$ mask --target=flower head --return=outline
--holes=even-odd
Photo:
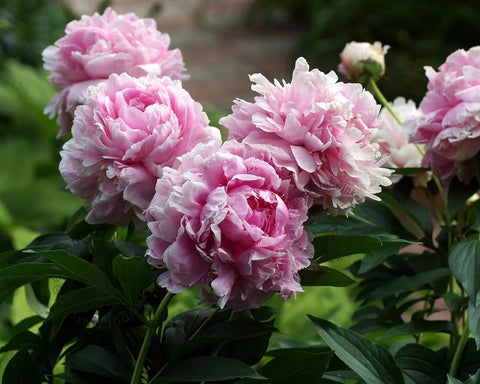
[[[363,81],[365,77],[373,76],[377,79],[383,75],[385,71],[385,61],[384,57],[390,46],[383,46],[379,41],[372,44],[365,42],[351,42],[346,45],[344,49],[340,54],[341,63],[340,63],[338,68],[339,72],[346,76],[346,77],[355,81]]]
[[[422,156],[414,143],[409,143],[409,136],[399,123],[395,119],[388,110],[382,108],[379,115],[379,119],[381,123],[377,132],[372,135],[371,141],[379,144],[381,152],[389,156],[385,164],[386,167],[397,168],[415,168],[421,166]],[[404,97],[398,97],[393,101],[392,106],[393,109],[402,122],[419,115],[420,111],[416,108],[415,103],[411,100],[406,101]],[[392,174],[391,179],[395,183],[401,179],[402,175]]]
[[[177,157],[191,150],[197,143],[220,139],[218,130],[208,126],[208,119],[200,104],[194,101],[182,87],[180,81],[174,81],[167,77],[159,78],[152,75],[146,77],[134,78],[126,74],[119,75],[113,74],[110,78],[93,89],[85,104],[77,108],[72,130],[72,138],[66,142],[61,153],[60,171],[72,193],[84,198],[86,206],[89,210],[87,221],[94,223],[105,222],[118,225],[126,224],[131,218],[143,220],[143,212],[148,206],[153,196],[157,178],[161,176],[163,167],[172,165]]]
[[[146,213],[149,228],[152,234],[147,240],[149,261],[154,265],[165,266],[168,271],[159,276],[158,283],[172,292],[178,292],[196,285],[202,286],[204,299],[217,302],[220,307],[226,306],[237,309],[257,307],[275,292],[279,292],[284,300],[300,290],[298,270],[309,265],[309,258],[313,253],[313,248],[309,241],[309,234],[303,225],[307,218],[309,199],[287,180],[282,180],[272,166],[262,160],[248,156],[245,148],[237,142],[227,142],[219,151],[218,144],[200,145],[179,159],[179,167],[165,169],[156,186],[156,193]]]
[[[300,57],[296,62],[291,83],[270,83],[261,73],[250,76],[253,83],[252,89],[260,94],[253,103],[237,100],[232,108],[233,113],[220,121],[229,131],[229,138],[244,142],[283,173],[288,173],[300,190],[305,191],[314,198],[316,203],[331,212],[348,212],[355,204],[364,201],[366,197],[377,198],[373,195],[381,190],[380,186],[392,184],[388,178],[391,171],[381,167],[383,161],[377,144],[370,144],[370,136],[377,131],[379,107],[370,93],[364,90],[360,84],[345,84],[337,81],[337,75],[332,72],[325,74],[316,69],[310,71],[306,60]]]
[[[51,72],[48,79],[62,91],[51,100],[45,111],[53,116],[60,107],[59,123],[62,129],[59,135],[65,135],[70,131],[73,114],[76,106],[85,102],[88,87],[108,78],[110,74],[115,73],[119,74],[124,73],[137,77],[146,75],[150,73],[160,76],[168,76],[174,79],[185,80],[183,60],[179,49],[169,50],[170,39],[168,35],[158,32],[154,19],[142,19],[131,13],[123,15],[118,15],[110,7],[100,16],[97,12],[92,16],[84,16],[78,21],[73,21],[66,25],[66,35],[43,51],[44,67]]]
[[[425,67],[426,75],[429,80],[427,93],[421,102],[420,107],[422,114],[406,122],[406,126],[412,141],[425,145],[426,153],[423,161],[424,165],[430,167],[435,174],[442,179],[445,185],[449,185],[456,173],[461,181],[467,181],[473,176],[472,159],[480,149],[480,47],[473,47],[467,51],[463,50],[458,50],[449,56],[444,64],[440,66],[437,73],[432,67]]]

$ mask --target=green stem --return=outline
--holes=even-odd
[[[402,123],[399,117],[393,109],[378,87],[373,77],[371,76],[368,80],[368,82],[375,94],[377,98],[380,102],[391,114],[397,122],[401,125]]]
[[[463,333],[458,343],[452,362],[450,367],[449,374],[451,377],[455,377],[456,374],[460,363],[461,358],[470,334],[469,326],[467,321],[464,325]]]
[[[148,351],[150,347],[153,337],[161,319],[163,318],[166,309],[173,296],[169,291],[162,300],[155,313],[153,318],[148,325],[147,329],[137,360],[130,384],[140,384],[141,377]]]

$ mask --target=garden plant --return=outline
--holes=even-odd
[[[44,202],[62,207],[63,199],[79,207],[63,230],[41,233],[26,244],[9,240],[19,238],[14,219],[0,211],[0,296],[5,309],[21,287],[35,315],[26,317],[9,327],[9,340],[0,348],[4,384],[71,383],[135,384],[198,383],[261,383],[480,384],[480,201],[477,196],[480,180],[480,47],[455,50],[438,68],[424,67],[429,86],[419,106],[400,95],[389,103],[380,90],[389,48],[379,42],[348,42],[339,56],[338,74],[311,67],[304,57],[296,59],[291,78],[277,82],[258,73],[250,75],[254,100],[233,100],[232,111],[213,126],[202,106],[181,85],[188,77],[180,50],[171,48],[168,34],[158,31],[155,20],[107,10],[67,23],[64,36],[42,51],[49,81],[57,88],[44,112],[58,124],[52,149],[58,154],[58,169],[37,168],[37,176],[62,177],[65,188]],[[277,311],[269,304],[275,297],[294,302],[310,286],[352,287],[354,312],[349,329],[321,317],[305,314],[316,336],[309,339],[275,338],[284,331],[276,325]],[[16,140],[12,152],[0,153],[0,158],[20,159],[25,143]],[[181,307],[182,299],[195,302],[189,310]],[[49,88],[36,78],[30,86]],[[35,162],[48,156],[39,150]],[[11,65],[13,75],[21,69]],[[19,187],[36,188],[26,182]]]

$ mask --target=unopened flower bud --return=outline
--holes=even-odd
[[[387,52],[390,46],[383,46],[379,41],[372,44],[364,42],[351,42],[346,45],[344,49],[340,54],[341,63],[340,63],[338,68],[339,72],[352,80],[361,82],[365,81],[368,77],[372,76],[376,79],[380,78],[385,73],[385,65],[384,56]]]

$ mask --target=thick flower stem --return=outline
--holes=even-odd
[[[162,301],[158,307],[155,313],[153,318],[148,325],[146,333],[135,366],[134,372],[131,379],[130,384],[140,384],[141,380],[141,377],[148,351],[151,344],[152,340],[160,321],[163,317],[166,309],[173,296],[170,292],[167,292]]]
[[[452,378],[456,375],[462,355],[470,334],[469,326],[467,321],[464,325],[463,333],[458,343],[452,362],[450,367],[449,374]]]

